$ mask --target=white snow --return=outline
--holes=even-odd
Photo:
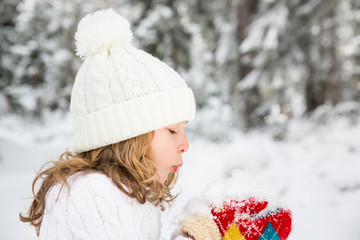
[[[358,223],[360,219],[360,140],[360,124],[353,124],[344,118],[335,118],[328,114],[330,118],[322,124],[307,120],[292,121],[288,127],[288,134],[284,141],[275,141],[268,131],[256,131],[246,135],[238,132],[233,132],[231,142],[214,143],[204,138],[190,134],[190,150],[184,154],[184,165],[175,191],[182,190],[180,195],[170,210],[163,214],[162,239],[168,239],[175,228],[172,221],[189,199],[200,196],[210,182],[215,181],[212,185],[213,189],[222,189],[221,181],[228,178],[235,168],[249,172],[261,188],[266,190],[266,194],[279,200],[293,211],[293,230],[289,238],[290,240],[319,239],[335,240],[340,239],[357,239],[360,234]],[[50,114],[44,118],[43,124],[33,123],[27,120],[17,118],[3,117],[0,122],[0,212],[0,239],[36,239],[35,230],[18,220],[18,213],[26,211],[31,201],[31,185],[36,171],[47,161],[56,160],[60,153],[72,145],[71,120],[68,115]],[[216,190],[204,192],[210,198],[216,197]]]

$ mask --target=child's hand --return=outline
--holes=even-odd
[[[173,240],[197,240],[193,237],[191,236],[187,236],[179,235],[174,238],[171,239]]]
[[[196,240],[195,237],[192,236],[186,233],[182,234],[184,235],[179,235],[176,237],[171,239],[174,240]]]
[[[180,223],[180,228],[184,235],[185,236],[191,239],[198,240],[220,240],[222,239],[221,234],[218,227],[212,218],[210,218],[194,214],[190,218],[185,220]]]
[[[192,236],[186,232],[180,232],[182,233],[176,232],[174,232],[171,237],[171,240],[196,240],[194,236]]]

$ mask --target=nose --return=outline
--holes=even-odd
[[[189,149],[189,144],[186,136],[184,133],[184,137],[182,139],[181,143],[180,143],[178,152],[181,154],[185,152]]]

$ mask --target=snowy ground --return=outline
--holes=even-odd
[[[293,231],[288,239],[295,240],[317,240],[321,239],[332,240],[342,239],[351,240],[359,239],[360,231],[358,225],[360,218],[360,125],[352,125],[342,119],[333,121],[324,126],[317,126],[306,121],[294,122],[289,126],[289,134],[284,141],[275,141],[268,133],[259,131],[249,134],[233,133],[231,141],[223,143],[212,143],[203,138],[190,138],[190,151],[184,155],[184,166],[182,167],[177,189],[182,192],[170,211],[163,215],[162,239],[168,239],[174,227],[171,221],[189,199],[198,195],[212,179],[223,179],[228,177],[234,168],[239,168],[252,174],[253,178],[285,203],[293,212]],[[71,122],[69,117],[51,116],[45,122],[45,127],[16,119],[2,119],[0,123],[0,229],[0,240],[36,239],[34,230],[18,220],[18,212],[25,211],[30,203],[31,185],[35,173],[45,161],[55,160],[62,151],[71,145]]]

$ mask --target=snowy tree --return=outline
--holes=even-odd
[[[344,11],[341,11],[341,4],[347,4],[336,0],[327,1],[315,0],[282,0],[276,1],[260,0],[255,3],[255,11],[252,7],[253,14],[246,37],[240,41],[240,64],[246,67],[246,71],[242,71],[233,97],[236,101],[244,103],[239,110],[239,114],[243,114],[245,126],[268,124],[281,124],[294,117],[299,117],[311,112],[323,104],[336,104],[347,99],[342,92],[349,88],[343,65],[347,60],[341,57],[341,48],[347,45],[343,39],[344,46],[341,41],[342,36],[338,34],[340,28],[349,27],[349,21],[344,21]],[[355,1],[349,0],[348,5],[355,4]]]
[[[135,32],[139,47],[168,63],[171,66],[176,69],[185,71],[190,67],[189,50],[189,42],[190,37],[181,21],[181,16],[178,10],[178,2],[170,0],[166,0],[164,1],[147,1],[140,18],[137,19],[134,24]]]
[[[191,36],[191,66],[188,72],[185,76],[195,93],[198,111],[197,114],[197,124],[192,125],[192,130],[197,133],[204,135],[214,140],[219,140],[228,139],[229,136],[230,126],[234,120],[229,96],[231,89],[231,85],[232,79],[237,78],[237,52],[233,50],[237,48],[236,37],[236,24],[234,24],[236,17],[233,2],[229,0],[224,1],[190,1],[182,5],[181,11],[183,15],[183,20]]]
[[[342,65],[341,66],[344,70],[342,77],[343,79],[347,79],[347,81],[344,81],[344,87],[342,90],[342,99],[346,101],[360,101],[360,1],[346,0],[339,3],[338,15],[338,20],[342,23],[337,32],[338,37],[340,42],[339,53]]]
[[[9,56],[7,60],[7,67],[12,74],[6,79],[10,82],[4,90],[12,101],[11,103],[12,109],[23,115],[41,117],[44,110],[60,110],[64,112],[68,111],[71,90],[74,79],[81,62],[79,58],[75,56],[74,45],[74,35],[78,22],[85,14],[99,9],[111,7],[116,8],[124,4],[124,1],[88,1],[80,0],[63,2],[59,0],[24,0],[18,7],[19,13],[15,22],[15,32],[17,38],[9,49]],[[121,10],[126,13],[131,12],[129,8],[124,7]]]
[[[294,36],[292,35],[289,20],[289,10],[286,4],[290,1],[281,0],[277,1],[257,1],[255,5],[250,7],[251,21],[248,27],[245,39],[243,36],[238,37],[240,46],[239,49],[240,53],[239,64],[242,70],[236,85],[233,97],[235,101],[243,103],[239,107],[238,111],[243,117],[243,124],[246,129],[251,127],[264,124],[265,120],[277,122],[284,122],[293,108],[290,99],[298,104],[301,100],[301,94],[294,92],[285,93],[285,90],[294,91],[294,85],[298,82],[303,70],[296,64],[302,56],[298,48],[292,45]],[[245,14],[239,13],[240,17]]]
[[[336,12],[338,1],[334,0],[330,1],[305,1],[297,10],[297,14],[302,23],[306,19],[310,19],[303,29],[303,35],[298,36],[299,41],[299,45],[303,51],[305,58],[304,64],[306,68],[305,89],[306,111],[309,112],[326,103],[337,104],[340,100],[340,83],[341,70],[339,61],[337,48],[338,42],[336,31],[339,26],[337,19]]]
[[[72,45],[68,37],[73,34],[74,30],[72,23],[79,17],[76,13],[78,8],[69,3],[64,3],[60,1],[44,1],[28,0],[22,2],[19,6],[19,13],[16,23],[16,31],[18,39],[11,47],[13,72],[12,85],[6,89],[22,108],[22,112],[40,117],[44,108],[48,108],[52,109],[63,108],[67,106],[66,100],[69,99],[70,92],[69,83],[73,81],[75,67],[79,65],[73,57]]]
[[[14,30],[16,22],[16,17],[17,13],[16,8],[20,0],[18,1],[5,0],[0,2],[0,29],[1,27],[0,36],[0,116],[8,112],[15,111],[19,107],[14,100],[12,95],[6,89],[11,85],[11,81],[13,74],[12,70],[14,66],[11,63],[11,53],[9,49],[12,43],[16,41],[16,35]]]

